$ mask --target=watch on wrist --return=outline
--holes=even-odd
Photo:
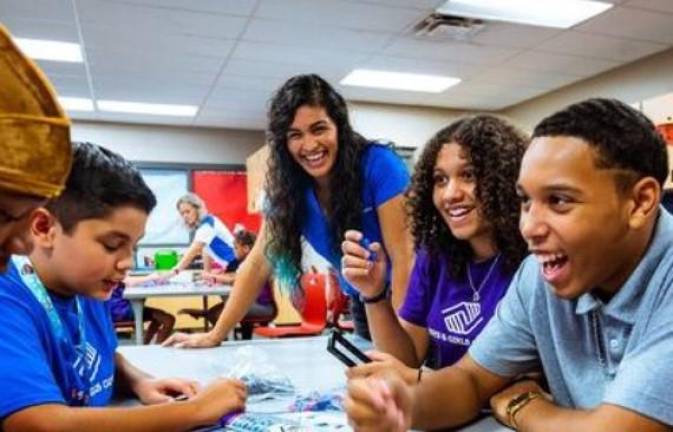
[[[515,418],[516,414],[524,407],[533,400],[538,398],[543,397],[542,393],[535,391],[527,391],[529,392],[522,393],[516,396],[509,401],[506,409],[506,413],[510,424],[514,429],[518,429]]]
[[[362,302],[366,304],[370,304],[377,303],[383,300],[387,299],[388,290],[385,287],[380,293],[376,295],[371,297],[367,297],[360,295],[360,298]]]

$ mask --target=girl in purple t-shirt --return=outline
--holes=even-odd
[[[399,321],[389,301],[383,295],[386,260],[380,244],[373,242],[367,249],[358,231],[347,231],[343,245],[343,275],[353,286],[358,288],[365,303],[375,346],[382,352],[370,353],[375,362],[350,370],[351,374],[369,375],[387,367],[396,367],[408,381],[417,381],[419,374],[417,368],[425,363],[436,369],[457,362],[494,313],[527,249],[518,231],[519,203],[515,186],[521,159],[528,141],[527,137],[502,119],[488,115],[479,115],[458,120],[441,130],[428,142],[416,166],[409,195],[409,213],[411,227],[418,253],[409,284],[406,299],[399,311]]]

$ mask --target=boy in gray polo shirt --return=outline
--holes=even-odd
[[[673,427],[673,370],[670,366],[673,350],[673,218],[659,205],[661,190],[669,171],[664,141],[645,116],[617,100],[591,99],[568,107],[542,121],[535,129],[532,141],[524,157],[517,186],[522,200],[520,228],[532,254],[521,266],[495,316],[458,365],[424,376],[419,384],[410,388],[392,372],[383,379],[351,380],[345,406],[355,430],[399,431],[409,428],[428,429],[457,425],[475,418],[483,406],[490,404],[497,419],[518,431],[665,431]],[[543,367],[551,396],[533,381],[514,381],[517,376]]]

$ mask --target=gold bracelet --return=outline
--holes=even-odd
[[[515,415],[524,407],[533,400],[544,396],[539,392],[533,391],[529,391],[518,395],[509,401],[506,410],[510,425],[515,429],[518,429],[518,425],[516,424]]]

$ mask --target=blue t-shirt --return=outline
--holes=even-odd
[[[592,409],[603,403],[617,405],[673,427],[673,369],[670,362],[673,357],[673,217],[661,207],[655,231],[649,247],[633,272],[607,305],[589,292],[576,299],[568,300],[556,297],[541,275],[540,264],[533,255],[525,260],[516,274],[494,317],[470,348],[469,353],[476,362],[495,374],[512,377],[542,366],[556,404],[567,408]]]
[[[370,144],[363,152],[360,165],[363,174],[362,193],[362,212],[361,229],[365,237],[371,242],[382,242],[383,238],[377,211],[380,206],[396,196],[405,192],[409,183],[409,175],[403,162],[394,152],[391,148],[376,144]],[[329,262],[338,271],[341,287],[348,295],[357,295],[358,291],[345,281],[341,273],[341,259],[342,255],[338,246],[342,239],[334,239],[337,243],[336,251],[331,248],[331,235],[328,222],[320,206],[313,187],[308,187],[304,192],[306,214],[303,220],[302,235],[315,250],[319,254]]]
[[[13,413],[32,406],[48,403],[67,404],[72,387],[70,376],[73,361],[71,349],[66,354],[60,349],[59,342],[53,333],[47,313],[22,280],[14,264],[10,263],[7,273],[0,275],[0,381],[3,395],[0,399],[0,422]],[[114,359],[117,342],[108,307],[104,302],[80,296],[87,342],[87,354],[76,370],[82,378],[88,379],[91,385],[89,406],[104,406],[108,404],[113,392],[115,367]],[[50,297],[64,326],[67,339],[72,343],[79,343],[79,331],[75,297],[65,298],[50,293]]]
[[[418,252],[410,279],[405,300],[399,311],[399,316],[410,323],[427,329],[430,340],[429,350],[426,362],[430,367],[439,368],[454,364],[466,353],[470,345],[492,317],[498,304],[506,292],[514,274],[503,269],[501,258],[493,257],[483,262],[468,264],[474,288],[470,284],[467,278],[457,279],[450,274],[448,258],[444,255],[432,258],[423,250]],[[475,299],[475,291],[479,293]]]

